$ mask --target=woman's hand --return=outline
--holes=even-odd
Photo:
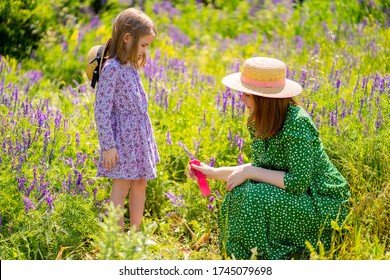
[[[212,176],[216,173],[215,168],[209,166],[201,162],[200,165],[200,166],[192,164],[189,164],[188,171],[189,177],[195,180],[197,180],[197,178],[193,169],[197,170],[204,174],[206,178],[212,178]]]
[[[103,164],[106,169],[110,171],[114,168],[116,167],[117,163],[119,158],[117,149],[116,148],[112,148],[103,152]]]
[[[231,174],[227,177],[227,181],[226,188],[228,191],[232,191],[235,187],[240,185],[246,181],[248,179],[245,171],[247,166],[249,165],[243,165],[241,166],[237,166]]]

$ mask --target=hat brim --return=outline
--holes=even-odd
[[[227,76],[222,79],[222,83],[226,86],[232,89],[242,92],[259,96],[271,98],[286,98],[293,97],[299,95],[302,91],[302,87],[297,83],[291,80],[287,79],[285,81],[285,85],[277,87],[259,87],[246,84],[241,81],[241,72],[237,72],[239,73],[234,73]]]
[[[87,55],[86,64],[86,73],[89,80],[92,80],[93,73],[98,64],[98,62],[100,66],[98,71],[100,72],[102,64],[103,54],[101,57],[99,62],[95,60],[96,57],[99,49],[102,45],[98,45],[91,48]]]

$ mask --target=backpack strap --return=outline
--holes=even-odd
[[[102,61],[103,50],[104,46],[103,45],[99,47],[96,57],[89,63],[91,64],[96,61],[97,61],[97,65],[94,70],[93,73],[91,84],[91,87],[94,88],[96,84],[99,79],[100,71],[100,65]]]

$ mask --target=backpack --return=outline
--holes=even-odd
[[[110,46],[111,40],[110,38],[105,44],[106,45],[96,45],[92,47],[89,51],[87,55],[86,64],[86,73],[88,78],[91,83],[91,88],[95,88],[96,84],[99,80],[100,73],[102,68],[104,64],[107,59],[107,53]]]

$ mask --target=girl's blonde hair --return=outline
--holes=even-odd
[[[289,104],[299,105],[299,103],[294,97],[286,98],[270,98],[259,96],[254,95],[255,107],[253,112],[248,119],[248,126],[254,125],[255,134],[255,138],[259,138],[264,139],[276,135],[283,126],[284,122],[286,118]]]
[[[107,52],[107,58],[116,58],[123,64],[129,62],[136,70],[145,65],[146,61],[146,54],[144,53],[140,60],[138,57],[138,43],[140,38],[147,35],[157,36],[157,30],[153,21],[144,13],[140,10],[135,8],[130,8],[119,13],[114,22],[112,32],[112,36],[109,40],[107,46],[109,48]],[[127,32],[132,36],[132,44],[130,54],[131,55],[127,56],[125,45],[122,39]]]

